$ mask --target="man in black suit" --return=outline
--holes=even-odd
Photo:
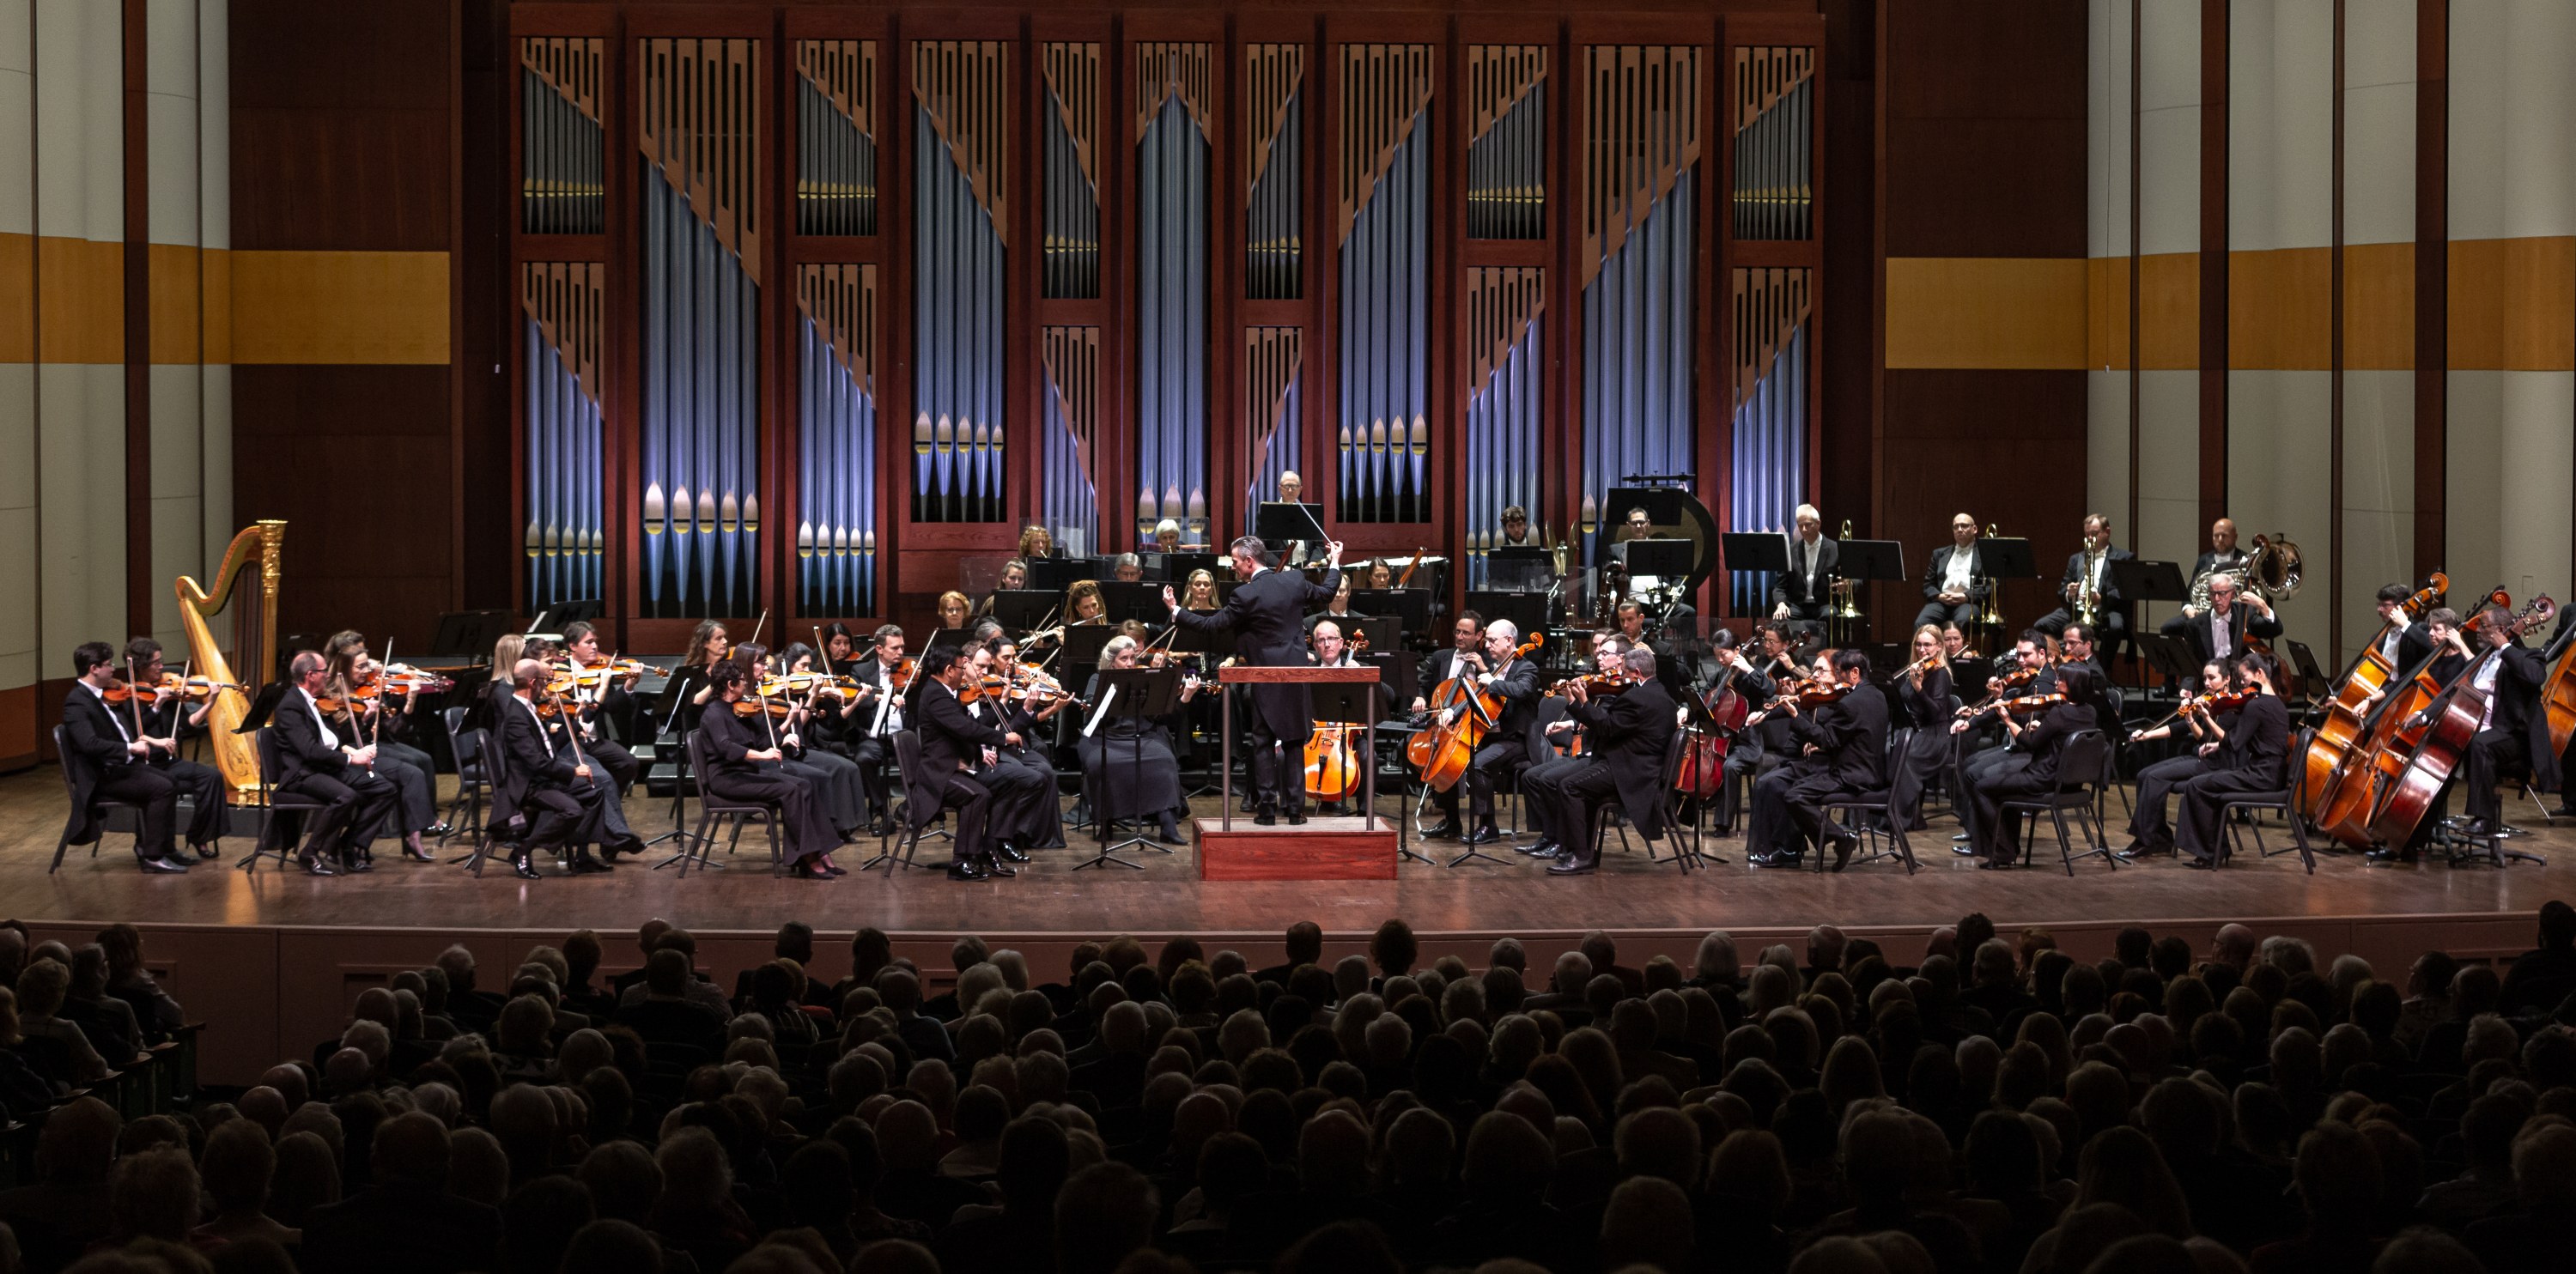
[[[2426,623],[2419,619],[2410,621],[2404,609],[2416,591],[2404,583],[2392,583],[2381,588],[2376,595],[2376,609],[2384,627],[2372,643],[2390,667],[2400,672],[2410,668],[2434,652],[2434,642]]]
[[[1665,835],[1662,774],[1675,732],[1678,704],[1655,677],[1656,657],[1648,648],[1631,647],[1620,656],[1624,671],[1640,680],[1615,696],[1595,702],[1580,681],[1568,690],[1567,716],[1587,732],[1587,763],[1524,779],[1523,795],[1534,811],[1543,837],[1563,847],[1563,858],[1549,867],[1551,875],[1583,874],[1597,869],[1598,847],[1590,833],[1602,804],[1615,797],[1630,823],[1650,842]]]
[[[399,794],[393,783],[371,772],[375,749],[340,739],[330,728],[316,702],[327,677],[327,663],[319,652],[303,651],[292,657],[289,672],[291,686],[277,706],[267,727],[276,733],[283,773],[274,779],[275,788],[324,802],[327,808],[307,816],[311,826],[297,862],[311,875],[326,876],[337,874],[325,860],[326,851],[336,855],[342,871],[365,871],[367,848],[395,806]]]
[[[106,800],[129,802],[139,807],[141,824],[136,853],[145,872],[184,873],[188,867],[174,855],[173,828],[179,788],[170,776],[150,764],[155,742],[131,724],[132,704],[121,710],[106,703],[104,693],[116,683],[117,666],[112,646],[104,642],[87,642],[72,652],[77,680],[67,694],[62,713],[67,765],[74,765],[70,841],[87,844],[103,833],[93,812],[95,801]]]
[[[906,726],[902,694],[892,686],[904,661],[906,633],[891,622],[875,629],[873,656],[840,665],[840,671],[860,683],[861,691],[842,717],[841,735],[848,743],[850,758],[858,765],[863,791],[869,807],[870,831],[882,836],[895,830],[888,816],[889,796],[886,775],[892,764],[890,737]]]
[[[203,732],[213,701],[211,697],[193,704],[175,695],[142,710],[145,737],[154,743],[147,759],[151,766],[171,779],[180,795],[193,801],[192,814],[184,838],[200,861],[218,858],[218,843],[224,831],[228,812],[222,776],[215,768],[177,756],[179,741],[188,735]],[[150,637],[136,637],[129,642],[125,656],[138,685],[158,685],[166,670],[161,644]]]
[[[2216,867],[2222,843],[2221,811],[2226,800],[2279,793],[2288,787],[2287,775],[2290,714],[2274,688],[2275,665],[2259,652],[2246,652],[2230,663],[2236,685],[2255,690],[2228,728],[2226,743],[2203,772],[2176,785],[2171,790],[2180,797],[2176,818],[2176,845],[2191,856],[2190,866],[2204,869]]]
[[[548,678],[549,668],[537,660],[523,659],[510,670],[512,694],[496,704],[495,729],[504,762],[492,799],[493,826],[509,828],[533,814],[528,826],[516,836],[511,863],[514,873],[529,880],[541,877],[532,864],[532,852],[543,847],[571,851],[570,872],[582,875],[611,869],[591,856],[589,846],[601,837],[603,792],[594,776],[600,772],[567,744],[559,745],[549,725],[539,716],[535,698],[539,684]]]
[[[2241,567],[2249,556],[2237,547],[2238,531],[2233,520],[2223,517],[2214,521],[2211,532],[2211,548],[2196,559],[2190,579],[2196,580],[2210,571],[2218,569],[2232,569]]]
[[[2080,548],[2071,555],[2061,581],[2061,605],[2037,621],[2033,627],[2052,638],[2059,636],[2070,622],[2074,622],[2088,594],[2100,619],[2101,643],[2105,652],[2114,651],[2127,638],[2129,621],[2127,600],[2118,590],[2111,569],[2112,562],[2134,560],[2134,552],[2112,545],[2109,518],[2099,513],[2086,515]]]
[[[1838,567],[1838,544],[1833,540],[1822,536],[1820,514],[1812,505],[1800,504],[1795,511],[1795,531],[1788,539],[1788,570],[1776,577],[1772,591],[1773,619],[1798,623],[1805,628],[1820,625],[1825,617],[1829,599],[1828,592]]]
[[[1842,698],[1808,714],[1801,714],[1794,698],[1784,707],[1795,744],[1811,751],[1824,762],[1785,791],[1787,826],[1799,840],[1789,850],[1793,860],[1808,839],[1832,841],[1837,872],[1848,859],[1857,840],[1856,831],[1824,821],[1823,808],[1828,802],[1884,789],[1889,706],[1883,691],[1869,682],[1870,658],[1859,650],[1843,649],[1833,655],[1834,678],[1847,689]]]
[[[1498,781],[1528,764],[1527,739],[1543,695],[1537,664],[1514,654],[1519,634],[1511,620],[1497,619],[1483,629],[1481,649],[1452,657],[1458,674],[1472,679],[1481,693],[1501,703],[1461,779],[1445,791],[1433,791],[1432,796],[1445,821],[1423,832],[1424,839],[1458,838],[1472,846],[1501,840],[1494,813],[1494,793]],[[1458,788],[1467,789],[1469,823],[1460,821]],[[1458,711],[1474,711],[1472,704]]]
[[[1023,847],[990,837],[989,828],[1024,826],[1036,801],[1050,798],[1051,792],[1032,781],[1031,770],[997,764],[999,748],[1021,746],[1022,736],[975,718],[967,712],[957,695],[971,667],[959,646],[934,646],[921,657],[911,694],[911,708],[920,743],[923,775],[906,777],[916,792],[914,820],[925,821],[937,809],[955,810],[959,818],[952,837],[953,855],[948,877],[968,881],[1016,874],[1011,864],[1028,861]]]
[[[447,1129],[433,1114],[415,1111],[393,1116],[377,1128],[372,1145],[373,1184],[336,1203],[317,1208],[304,1225],[298,1266],[311,1274],[449,1274],[498,1268],[502,1225],[499,1209],[448,1193],[449,1145]]]
[[[1330,601],[1339,586],[1341,542],[1328,542],[1325,573],[1317,584],[1269,565],[1262,540],[1246,535],[1230,545],[1231,563],[1240,583],[1220,609],[1210,612],[1183,611],[1168,584],[1162,592],[1173,622],[1193,632],[1212,636],[1230,631],[1235,637],[1235,656],[1242,665],[1278,667],[1306,664],[1303,617],[1309,607]],[[1272,826],[1282,805],[1291,825],[1303,824],[1303,784],[1292,777],[1299,771],[1294,757],[1311,735],[1311,715],[1306,688],[1292,684],[1255,686],[1251,770],[1257,806],[1256,825]]]
[[[2512,614],[2502,606],[2488,606],[2475,638],[2481,656],[2468,671],[2466,684],[2486,693],[2487,701],[2480,727],[2464,757],[2459,782],[2465,790],[2465,806],[2476,831],[2487,832],[2502,826],[2502,805],[2497,789],[2498,775],[2507,762],[2520,762],[2536,790],[2547,791],[2560,787],[2558,756],[2550,746],[2546,717],[2538,695],[2548,679],[2548,665],[2512,631]]]
[[[2195,668],[2214,659],[2231,658],[2245,650],[2248,639],[2280,637],[2283,627],[2267,602],[2251,594],[2239,595],[2235,576],[2219,575],[2209,581],[2210,606],[2206,611],[2187,605],[2159,627],[2165,635],[2183,637],[2192,644]]]
[[[1985,571],[1977,545],[1979,531],[1973,516],[1963,512],[1952,519],[1953,544],[1938,548],[1930,555],[1922,588],[1925,603],[1914,621],[1915,628],[1956,623],[1966,630],[1973,624],[1976,611],[1993,586]]]

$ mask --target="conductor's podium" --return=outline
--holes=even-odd
[[[1396,877],[1400,852],[1401,822],[1375,815],[1375,766],[1365,767],[1362,817],[1311,817],[1302,825],[1257,826],[1248,818],[1236,819],[1231,789],[1232,695],[1221,698],[1222,780],[1218,818],[1195,818],[1201,880],[1390,880]],[[1219,669],[1218,680],[1225,685],[1294,683],[1299,684],[1374,683],[1380,679],[1375,668],[1265,667],[1236,666]],[[1294,776],[1302,767],[1301,755],[1284,759],[1288,782],[1303,782]],[[1373,735],[1375,695],[1369,695],[1369,724]]]

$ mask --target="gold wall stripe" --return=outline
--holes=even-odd
[[[39,362],[64,364],[122,364],[124,360],[123,244],[45,235],[37,240]]]
[[[2412,242],[2345,245],[2345,367],[2350,370],[2407,370],[2415,367],[2415,254]],[[2454,255],[2453,274],[2456,288],[2458,260]],[[2566,294],[2561,292],[2560,305],[2566,305]]]
[[[2330,248],[2313,247],[2229,253],[2229,365],[2232,369],[2313,371],[2332,370],[2332,261]]]
[[[233,251],[231,256],[232,361],[241,364],[445,364],[449,359],[449,254],[443,252]]]
[[[2461,240],[2449,244],[2449,366],[2455,370],[2511,370],[2566,371],[2576,367],[2576,238],[2555,236],[2502,240]]]
[[[34,361],[34,239],[29,234],[0,234],[0,364],[22,364]]]
[[[2087,264],[2083,259],[1957,258],[1890,258],[1887,262],[1886,365],[1891,368],[2019,368],[2076,369],[2086,366]]]

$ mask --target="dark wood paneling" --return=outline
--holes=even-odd
[[[277,517],[287,521],[279,617],[282,633],[311,633],[355,626],[379,642],[390,635],[401,648],[425,653],[438,614],[450,608],[451,522],[457,506],[448,460],[451,435],[448,369],[441,366],[241,366],[234,370],[235,511],[238,522]]]
[[[1929,553],[1948,541],[1948,519],[1963,510],[2009,537],[2029,538],[2039,566],[2051,576],[2078,544],[2086,494],[2087,388],[2082,371],[1888,370],[1885,374],[1884,476],[1887,517],[1878,534],[1905,542],[1907,570],[1918,585]],[[2003,598],[2007,632],[2017,632],[2054,605],[2041,583],[2008,584]],[[1884,589],[1877,629],[1882,640],[1895,640],[1921,603],[1918,586]]]
[[[1827,22],[1823,75],[1827,82],[1821,186],[1830,193],[1831,214],[1821,220],[1822,249],[1828,264],[1820,280],[1821,427],[1819,508],[1828,515],[1827,534],[1840,534],[1839,520],[1849,517],[1863,537],[1875,536],[1880,521],[1875,402],[1880,274],[1865,265],[1873,260],[1879,227],[1874,195],[1877,185],[1877,121],[1882,102],[1876,87],[1878,0],[1827,0],[1822,6]]]
[[[457,66],[451,46],[450,5],[429,0],[380,0],[364,4],[329,4],[303,0],[233,0],[230,19],[232,235],[235,249],[443,250],[450,245],[451,143],[449,82]]]
[[[513,492],[507,482],[462,478],[493,470],[477,458],[493,460],[512,455],[512,420],[507,365],[518,298],[509,283],[508,216],[516,183],[511,178],[507,101],[517,59],[507,31],[507,6],[500,0],[467,0],[462,16],[462,71],[459,97],[460,189],[459,286],[455,294],[458,443],[452,471],[459,475],[457,533],[460,600],[464,609],[514,609],[519,600],[513,587],[519,551]]]
[[[2228,498],[2229,238],[2229,0],[2202,0],[2200,84],[2199,269],[2199,523],[2209,524],[2226,515]]]
[[[126,478],[126,524],[125,573],[129,632],[150,632],[154,591],[152,579],[151,382],[149,240],[150,147],[148,25],[146,0],[124,0],[122,11],[123,201],[123,269]]]
[[[2441,568],[2444,562],[2447,483],[2447,408],[2448,188],[2448,40],[2450,0],[2418,0],[2415,267],[2416,325],[2414,399],[2415,452],[2414,481],[2413,574],[2420,579]]]
[[[2086,11],[2083,6],[2046,0],[2013,0],[2009,3],[1906,3],[1887,6],[1887,27],[1887,253],[1891,256],[2081,256],[2085,254]]]

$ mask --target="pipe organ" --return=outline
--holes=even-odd
[[[1482,587],[1504,507],[1523,506],[1541,538],[1599,537],[1606,491],[1642,475],[1687,474],[1727,528],[1770,529],[1814,491],[1822,23],[1811,16],[1419,12],[1311,17],[1267,10],[1012,14],[965,8],[600,3],[514,7],[512,271],[521,324],[510,354],[523,609],[597,597],[613,621],[671,621],[652,635],[783,607],[811,621],[906,617],[1038,522],[1066,546],[1104,554],[1146,543],[1168,518],[1193,542],[1224,544],[1293,470],[1357,554],[1429,550],[1457,561],[1452,587]]]

